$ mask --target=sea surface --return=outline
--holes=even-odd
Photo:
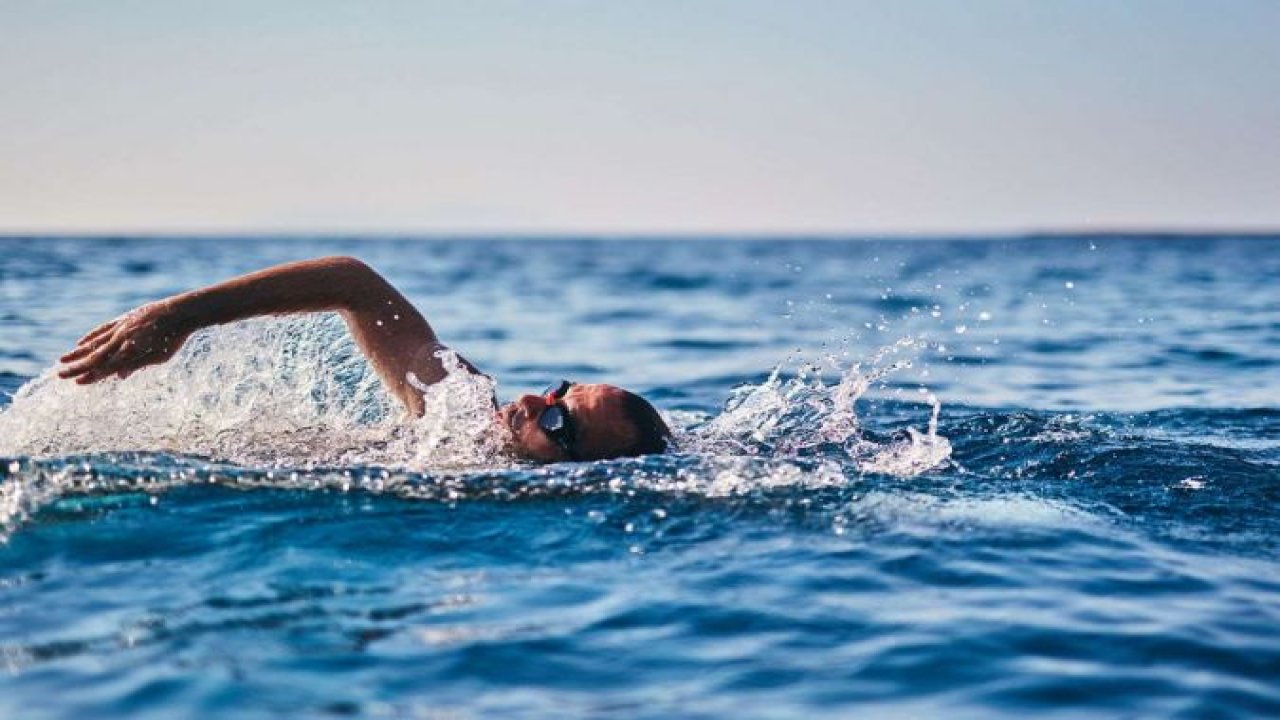
[[[0,718],[582,717],[713,718],[1280,717],[1280,237],[1090,236],[949,239],[101,238],[0,238]],[[504,400],[564,379],[620,384],[649,396],[677,429],[677,448],[662,457],[535,467],[503,456],[482,401],[491,387],[457,374],[429,391],[427,417],[409,421],[383,393],[335,317],[269,318],[202,331],[171,364],[84,389],[49,377],[56,358],[95,325],[140,304],[278,262],[329,254],[354,254],[382,272],[421,308],[443,340],[493,377]]]

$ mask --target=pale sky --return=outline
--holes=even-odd
[[[261,231],[283,232],[868,233],[1137,228],[1280,228],[1280,1],[1260,0],[851,2],[790,0],[663,1],[249,2],[0,0],[0,232]]]

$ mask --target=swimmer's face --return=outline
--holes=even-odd
[[[543,462],[555,462],[573,459],[590,460],[617,457],[635,442],[637,431],[623,410],[626,393],[617,387],[601,384],[574,384],[558,400],[551,396],[524,395],[497,410],[498,419],[511,433],[511,449],[518,457]],[[538,422],[543,413],[556,404],[567,413],[574,432],[572,449],[576,458],[572,458]]]

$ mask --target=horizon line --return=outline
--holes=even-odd
[[[1082,237],[1168,238],[1218,236],[1249,238],[1280,237],[1280,226],[1153,226],[1074,227],[932,230],[811,230],[789,229],[767,230],[682,230],[500,229],[365,229],[343,228],[322,229],[252,228],[98,229],[0,228],[0,239],[47,238],[80,239],[244,239],[255,238],[294,239],[443,240],[543,239],[642,240],[867,240],[996,239],[1033,239]]]

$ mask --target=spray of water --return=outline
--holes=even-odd
[[[504,439],[493,431],[492,380],[463,371],[456,356],[444,349],[441,357],[450,374],[438,385],[422,388],[427,412],[420,418],[409,418],[386,392],[335,316],[314,317],[258,320],[207,330],[195,335],[172,362],[140,372],[125,381],[110,380],[86,387],[60,380],[49,370],[22,388],[0,418],[0,456],[44,457],[126,451],[162,452],[209,458],[260,467],[313,467],[375,464],[415,468],[492,464]]]
[[[162,492],[173,487],[208,482],[232,486],[357,490],[447,501],[474,497],[511,498],[570,492],[658,492],[723,497],[793,488],[817,489],[845,484],[860,472],[912,477],[946,461],[951,445],[938,432],[939,401],[928,394],[932,412],[925,432],[910,428],[878,441],[862,428],[856,406],[868,391],[910,365],[922,342],[906,338],[847,368],[833,355],[811,363],[797,357],[778,366],[763,383],[735,389],[722,412],[712,417],[672,416],[680,453],[672,456],[580,465],[533,467],[516,464],[501,451],[508,439],[493,414],[494,382],[465,370],[456,355],[442,349],[440,357],[449,372],[439,384],[421,386],[426,413],[420,418],[409,418],[384,389],[335,317],[261,319],[196,334],[172,362],[140,372],[125,381],[109,381],[85,387],[57,379],[50,370],[21,389],[0,417],[0,470],[0,531],[44,505],[67,495],[108,492]],[[823,380],[823,367],[838,377],[831,385]]]
[[[919,474],[944,463],[952,451],[949,441],[937,433],[941,404],[931,392],[923,396],[932,408],[925,432],[911,427],[887,441],[877,441],[863,431],[856,404],[872,388],[913,365],[915,353],[925,346],[918,338],[905,338],[846,368],[835,355],[826,355],[817,363],[798,357],[777,366],[763,384],[742,386],[733,392],[723,412],[684,435],[683,445],[705,452],[790,457],[830,457],[838,453],[853,461],[860,471],[906,477]],[[823,378],[824,365],[837,373],[838,381],[829,385]],[[784,371],[798,364],[797,372],[784,378]]]

